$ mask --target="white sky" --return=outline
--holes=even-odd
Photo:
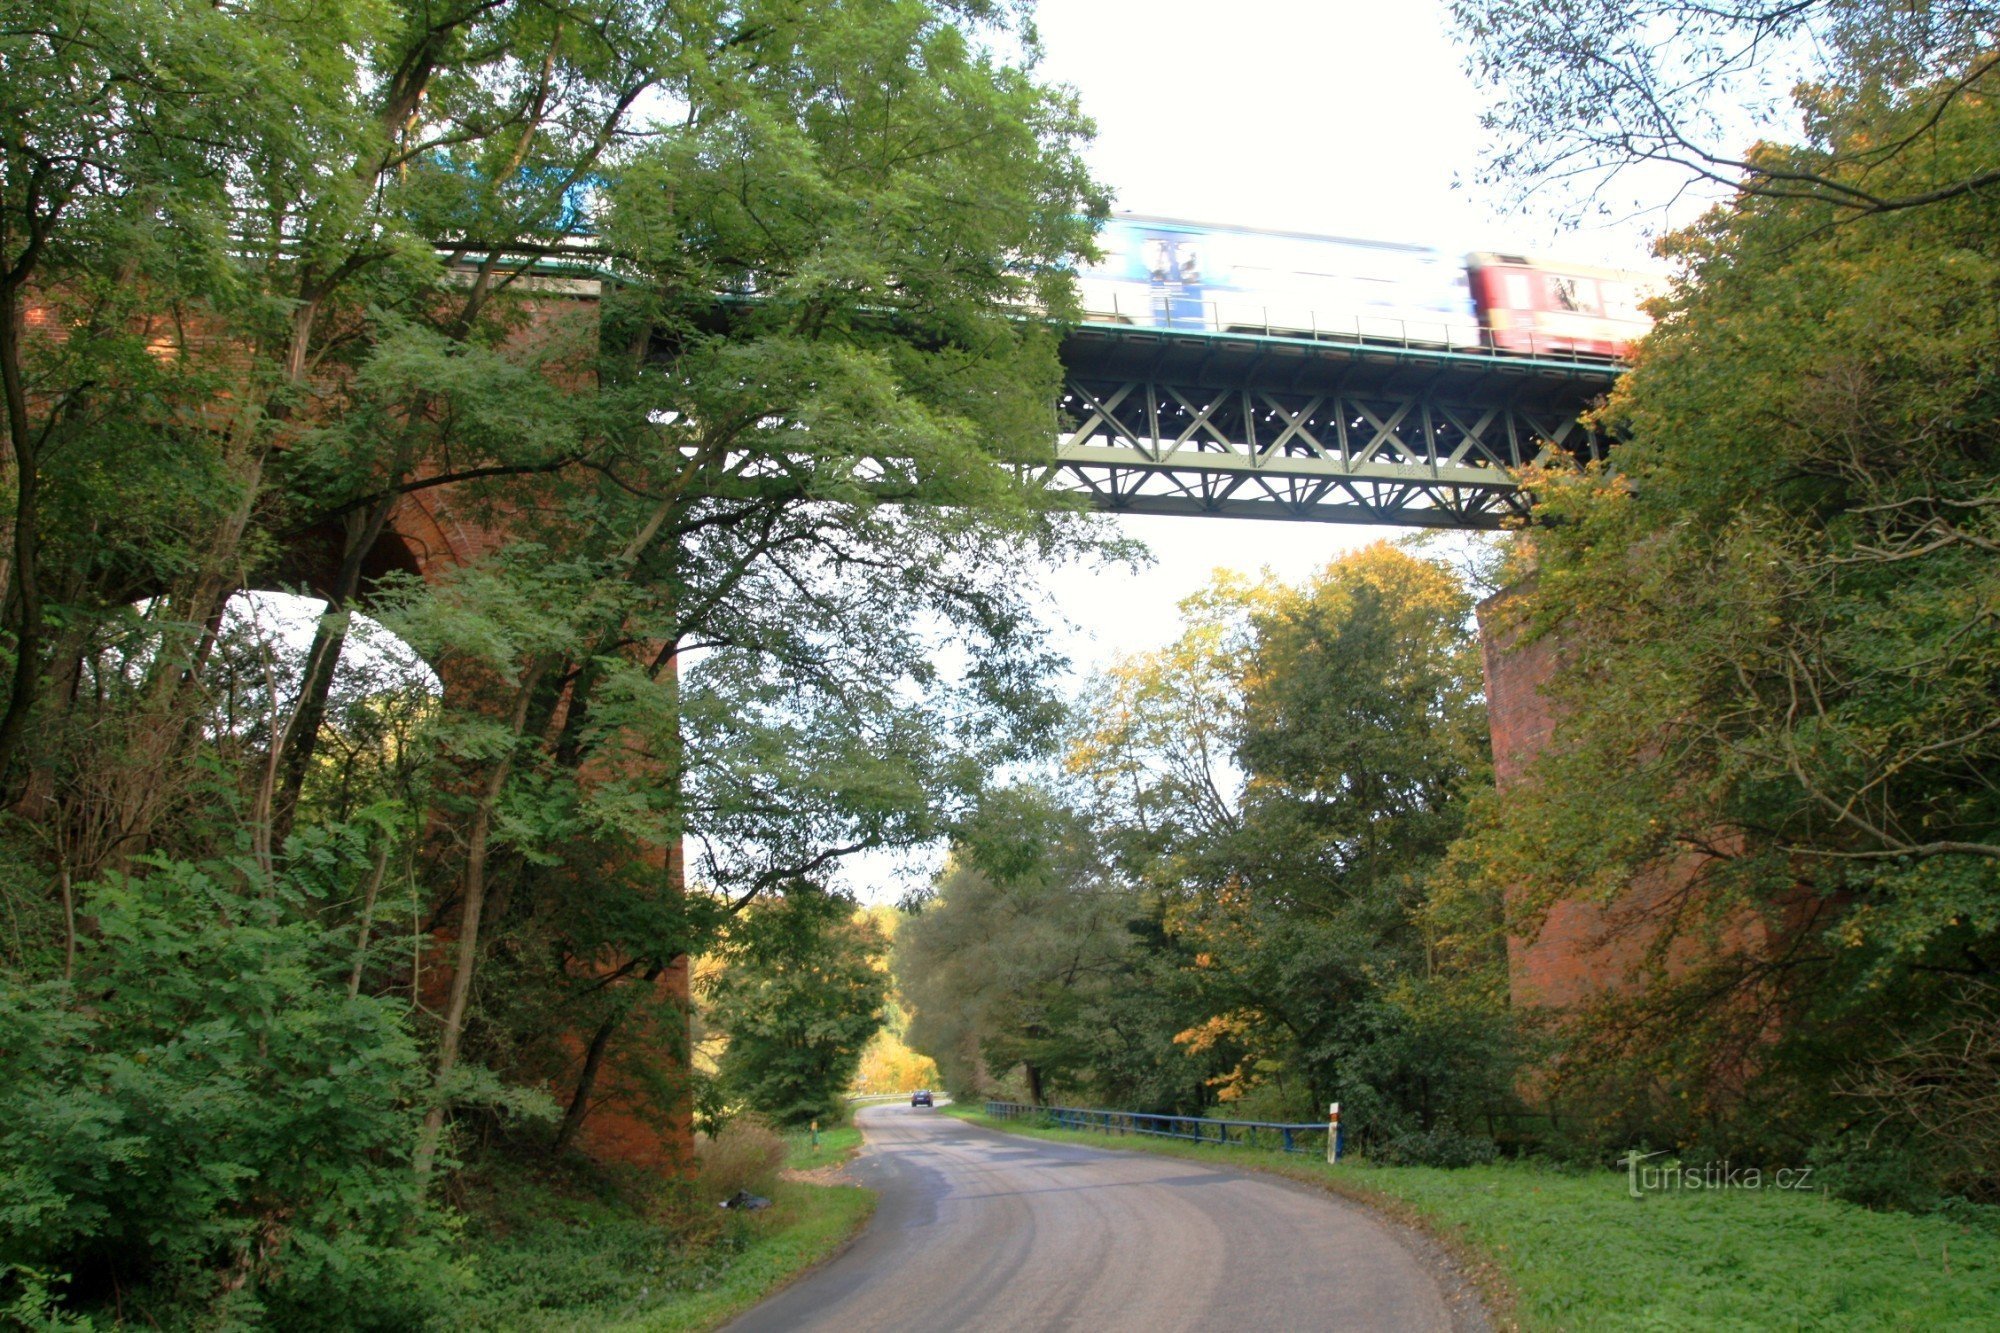
[[[1448,251],[1508,248],[1558,253],[1585,262],[1637,265],[1646,262],[1646,239],[1639,225],[1559,234],[1550,215],[1500,213],[1473,185],[1483,133],[1478,123],[1483,96],[1466,73],[1443,0],[1041,0],[1038,25],[1046,51],[1042,77],[1074,87],[1099,129],[1089,160],[1117,195],[1113,208],[1152,214],[1435,245]]]

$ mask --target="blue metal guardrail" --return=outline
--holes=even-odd
[[[1324,1155],[1326,1123],[1291,1123],[1212,1119],[1196,1116],[1183,1116],[997,1102],[985,1102],[985,1113],[1000,1119],[1038,1119],[1066,1129],[1162,1137],[1221,1146],[1258,1147],[1292,1153]],[[1317,1148],[1301,1146],[1298,1139],[1319,1135]]]

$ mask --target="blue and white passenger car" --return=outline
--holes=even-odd
[[[1097,238],[1103,258],[1079,274],[1079,292],[1087,319],[1190,331],[1267,333],[1275,335],[1449,347],[1478,347],[1481,337],[1462,258],[1423,246],[1120,214],[1107,223]]]

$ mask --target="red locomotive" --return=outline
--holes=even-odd
[[[1487,346],[1514,354],[1622,358],[1653,323],[1640,304],[1656,294],[1657,277],[1628,271],[1569,264],[1554,265],[1519,255],[1479,251],[1467,257],[1467,272],[1473,301]]]

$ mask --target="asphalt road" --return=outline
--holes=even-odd
[[[891,1104],[858,1113],[869,1145],[850,1173],[881,1196],[869,1227],[844,1254],[728,1326],[733,1333],[978,1329],[1077,1329],[1163,1333],[1186,1329],[1423,1331],[1479,1326],[1479,1316],[1459,1295],[1457,1323],[1438,1281],[1402,1238],[1359,1206],[1284,1180],[1178,1158],[1058,1144],[985,1130],[933,1111]]]

